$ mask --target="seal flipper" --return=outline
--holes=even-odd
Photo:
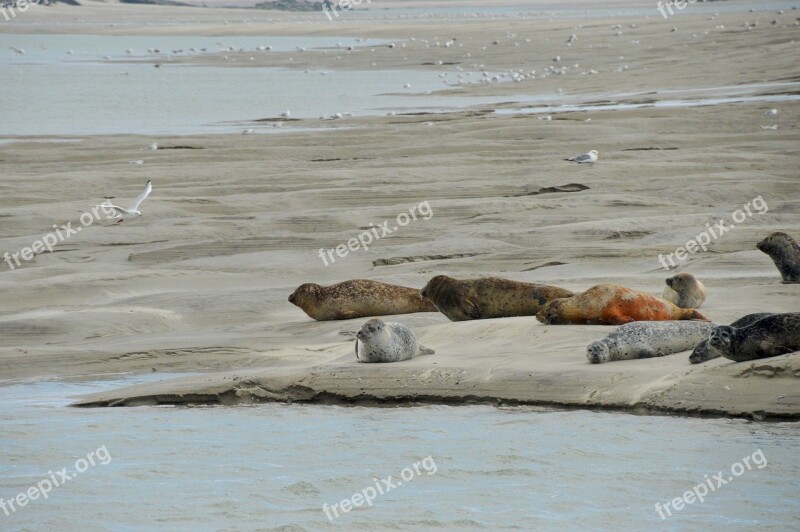
[[[338,313],[337,319],[343,320],[348,319],[352,319],[364,317],[356,311],[352,310],[343,310]]]
[[[421,345],[418,345],[416,356],[424,355],[431,355],[435,354],[435,351],[420,344]]]
[[[477,306],[470,300],[464,298],[462,306],[462,310],[469,318],[474,319],[481,319],[481,314]]]
[[[695,309],[685,309],[690,311],[689,314],[690,317],[688,319],[696,320],[700,320],[710,322],[711,320]]]
[[[359,343],[358,338],[356,338],[355,343],[355,352],[357,361],[360,361],[360,358],[358,352]]]

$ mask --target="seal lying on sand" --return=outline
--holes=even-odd
[[[699,363],[716,358],[720,357],[721,353],[708,345],[708,337],[706,337],[695,346],[688,360],[693,364]],[[738,328],[747,326],[765,317],[774,315],[771,313],[754,313],[742,317],[730,324],[731,327]]]
[[[771,257],[782,277],[784,283],[800,283],[800,246],[792,237],[785,233],[781,232],[775,232],[757,243],[757,248]]]
[[[429,301],[421,296],[416,289],[369,280],[358,279],[346,281],[326,287],[311,283],[302,284],[289,296],[288,301],[299,307],[310,317],[318,321],[337,320],[375,316],[404,314],[420,312],[437,312],[436,307]]]
[[[445,275],[439,275],[432,278],[421,291],[421,295],[431,300],[438,310],[452,321],[458,321],[534,315],[546,304],[555,299],[573,296],[573,292],[558,287],[514,281],[500,278],[492,277],[469,280],[458,280]]]
[[[776,356],[800,350],[800,313],[771,314],[747,326],[739,328],[728,326],[718,326],[712,332],[708,340],[709,347],[719,350],[723,357],[736,361],[746,361]]]
[[[355,347],[356,358],[360,362],[370,363],[385,362],[396,362],[410,359],[417,355],[434,354],[434,351],[419,345],[413,332],[407,326],[394,322],[385,322],[380,319],[374,318],[365,322],[358,332]]]
[[[691,321],[642,321],[625,324],[611,332],[602,340],[590,342],[587,346],[586,353],[588,360],[593,363],[601,363],[611,361],[658,357],[691,349],[697,342],[706,339],[715,326],[711,322]]]
[[[706,291],[704,285],[693,275],[689,273],[681,273],[665,280],[667,287],[665,287],[662,294],[662,298],[681,308],[699,308],[705,300],[706,296]]]
[[[669,302],[646,293],[619,285],[609,284],[600,284],[570,298],[558,299],[547,304],[536,316],[539,321],[546,324],[589,324],[620,325],[635,321],[697,320],[710,321],[694,309],[682,309]]]

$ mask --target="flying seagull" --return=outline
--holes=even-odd
[[[588,151],[589,152],[565,159],[565,160],[580,163],[593,163],[597,161],[599,153],[595,150]]]
[[[143,191],[130,206],[127,210],[115,205],[106,205],[115,210],[117,214],[115,218],[119,218],[118,223],[120,223],[127,219],[131,219],[142,216],[141,210],[140,212],[138,208],[151,192],[152,188],[151,180],[148,180]]]

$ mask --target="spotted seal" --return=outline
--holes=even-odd
[[[436,307],[428,300],[422,297],[416,289],[369,280],[357,279],[342,282],[328,286],[323,286],[313,283],[306,283],[300,286],[289,296],[288,301],[302,309],[310,317],[319,321],[338,320],[376,316],[406,314],[420,312],[437,312]]]
[[[591,363],[601,363],[611,361],[658,357],[672,354],[691,349],[695,344],[708,336],[714,327],[713,323],[698,321],[638,321],[623,325],[614,330],[601,340],[590,342],[586,349],[586,356]]]
[[[370,363],[393,362],[408,360],[418,355],[434,354],[434,351],[418,344],[416,337],[410,329],[402,324],[394,322],[386,322],[376,317],[365,322],[356,335],[355,352],[358,362]]]

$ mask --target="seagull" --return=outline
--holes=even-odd
[[[142,216],[142,214],[139,210],[139,207],[151,192],[152,188],[151,180],[148,180],[143,191],[130,206],[128,210],[111,204],[102,205],[102,206],[109,207],[115,210],[119,219],[116,223],[119,224],[125,220]]]
[[[144,148],[142,148],[142,150],[153,151],[155,151],[159,149],[158,144],[156,143],[152,143],[152,144]]]
[[[593,163],[597,161],[599,153],[595,150],[588,151],[589,152],[565,159],[565,160],[580,163]]]
[[[778,114],[778,110],[776,109],[771,109],[763,113],[765,117],[766,116],[774,116]]]

